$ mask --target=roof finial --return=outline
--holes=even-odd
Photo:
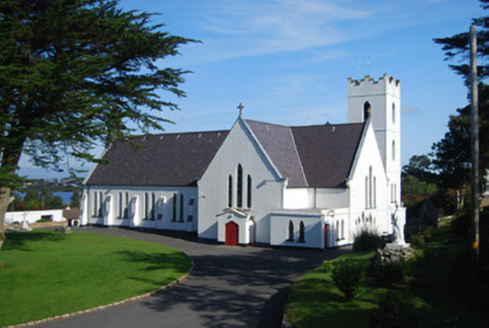
[[[237,107],[239,110],[239,115],[241,118],[242,114],[242,110],[244,107],[241,102],[240,102],[238,106]]]

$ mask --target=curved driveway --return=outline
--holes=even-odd
[[[166,245],[185,252],[195,264],[194,270],[185,282],[169,290],[162,291],[150,297],[118,306],[40,325],[42,327],[177,327],[279,327],[281,321],[288,288],[295,279],[308,270],[321,264],[323,260],[336,258],[347,249],[329,250],[325,251],[321,250],[249,247],[233,247],[205,244],[151,232],[144,232],[115,228],[80,228],[80,231],[132,238]]]

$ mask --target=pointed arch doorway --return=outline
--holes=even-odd
[[[231,221],[225,224],[225,245],[232,246],[238,246],[239,236],[239,228],[238,224],[235,223]]]

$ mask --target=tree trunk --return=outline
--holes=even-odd
[[[5,238],[5,231],[4,227],[5,215],[7,211],[9,205],[14,199],[14,197],[10,197],[10,188],[4,187],[0,187],[0,241],[3,241]],[[0,246],[0,251],[1,249],[1,244]]]
[[[3,156],[1,163],[1,168],[10,168],[6,174],[14,174],[19,162],[22,153],[23,145],[26,139],[26,135],[22,135],[17,131],[13,132],[15,133],[11,133],[6,137],[15,140],[15,142],[10,143],[10,147],[8,147],[1,149]],[[3,185],[0,185],[0,240],[5,240],[5,230],[4,226],[5,216],[9,205],[14,199],[14,197],[11,197],[11,187]]]
[[[457,213],[461,211],[463,209],[465,200],[465,190],[464,188],[462,189],[457,189],[455,192],[455,197],[456,211]]]

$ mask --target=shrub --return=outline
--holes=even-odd
[[[355,237],[353,245],[353,251],[360,252],[369,251],[373,251],[384,246],[385,243],[382,237],[375,233],[371,231],[367,230],[363,230]]]
[[[323,263],[321,267],[323,272],[324,273],[328,273],[332,271],[333,269],[333,265],[330,261],[326,260],[324,261],[323,262]]]
[[[405,233],[406,241],[410,243],[412,246],[417,247],[422,247],[425,243],[426,239],[430,238],[432,234],[432,230],[431,227],[424,225],[407,225],[405,229]]]
[[[421,312],[414,306],[414,302],[408,297],[392,291],[388,291],[379,301],[379,307],[371,313],[370,328],[416,328],[421,326]]]
[[[350,300],[354,298],[354,297],[360,289],[364,278],[364,268],[359,264],[349,260],[344,261],[335,263],[334,268],[332,274],[332,278],[336,286],[344,295],[345,300]]]
[[[405,281],[407,277],[412,271],[413,266],[410,261],[402,260],[394,262],[389,262],[377,263],[373,257],[367,273],[372,277],[375,282],[380,285],[390,285],[397,282]]]

